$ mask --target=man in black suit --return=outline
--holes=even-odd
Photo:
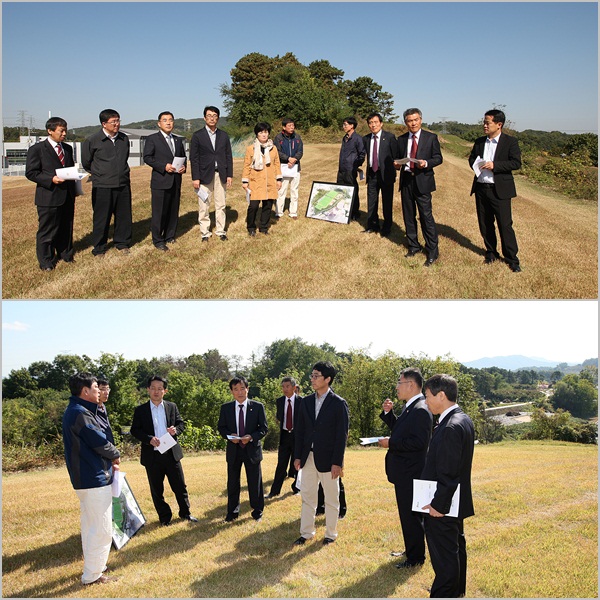
[[[152,207],[151,231],[153,246],[162,251],[169,251],[167,244],[175,242],[179,213],[182,174],[186,171],[186,157],[183,138],[172,134],[174,126],[174,115],[170,112],[166,111],[159,114],[158,119],[159,132],[148,137],[145,142],[143,159],[145,163],[152,167],[151,185]],[[177,169],[172,163],[175,157],[184,159],[183,165]]]
[[[424,520],[426,538],[435,578],[431,590],[430,597],[465,597],[466,587],[467,557],[463,523],[464,519],[474,514],[471,486],[471,471],[474,448],[474,424],[457,404],[458,388],[456,380],[448,375],[435,375],[425,382],[426,403],[432,414],[440,416],[433,433],[421,479],[436,481],[437,485],[433,500],[423,508],[429,511]],[[453,495],[460,483],[458,517],[444,516],[449,512]]]
[[[192,171],[192,183],[199,196],[199,222],[202,242],[208,242],[210,235],[210,195],[214,197],[216,228],[215,234],[223,241],[228,240],[225,229],[226,223],[226,190],[232,187],[233,173],[233,161],[231,144],[229,138],[225,132],[217,128],[220,112],[218,108],[213,106],[207,106],[204,110],[205,127],[195,132],[192,137],[190,151],[190,160]]]
[[[266,416],[263,404],[248,398],[248,382],[244,376],[236,376],[228,383],[235,401],[221,405],[218,427],[219,433],[228,440],[226,449],[228,502],[225,522],[231,522],[238,518],[240,506],[240,479],[242,463],[245,468],[252,518],[258,521],[262,518],[264,507],[264,495],[261,466],[261,462],[263,458],[261,441],[268,431]]]
[[[363,137],[366,154],[368,160],[367,177],[367,201],[368,207],[366,233],[381,232],[382,237],[390,234],[392,225],[394,185],[396,178],[396,170],[393,161],[398,157],[397,140],[393,134],[382,129],[383,123],[381,114],[374,113],[368,116],[367,123],[372,133]],[[381,191],[383,218],[383,225],[380,230],[378,211],[378,198]]]
[[[26,178],[36,183],[35,202],[38,214],[38,230],[36,238],[36,254],[40,268],[44,271],[53,271],[58,260],[62,259],[66,262],[73,262],[73,230],[75,195],[75,181],[64,181],[56,175],[56,169],[74,166],[72,146],[64,143],[67,132],[67,121],[58,117],[52,117],[46,123],[48,139],[30,147],[27,154],[26,167]]]
[[[485,255],[484,264],[491,264],[500,258],[497,249],[497,240],[495,228],[496,221],[500,235],[503,258],[514,273],[522,272],[517,254],[518,246],[513,226],[511,200],[517,194],[512,171],[521,168],[521,154],[517,139],[504,133],[503,128],[506,118],[504,112],[494,109],[486,112],[484,116],[483,128],[486,136],[478,138],[475,142],[469,158],[469,163],[472,168],[477,160],[480,176],[475,175],[472,186],[471,195],[475,194],[476,205],[479,227],[485,246]]]
[[[422,232],[425,242],[425,250],[427,257],[424,266],[429,267],[439,258],[438,235],[432,211],[432,193],[436,188],[433,169],[443,162],[439,141],[437,135],[421,129],[422,121],[422,111],[417,108],[411,108],[404,111],[403,116],[408,132],[398,138],[398,154],[400,158],[414,158],[417,162],[410,161],[405,165],[400,166],[400,182],[403,216],[408,244],[408,250],[407,257],[411,257],[421,252],[422,248],[418,240],[416,213],[418,209]]]
[[[294,494],[300,493],[296,485],[297,472],[294,466],[295,426],[297,422],[299,409],[303,398],[296,394],[296,380],[291,377],[283,377],[281,385],[284,395],[276,399],[276,418],[280,426],[280,438],[278,452],[278,460],[274,477],[270,492],[265,498],[272,498],[279,495],[284,481],[288,476],[294,478],[291,487]]]
[[[425,541],[421,514],[412,511],[413,495],[413,479],[420,478],[424,465],[432,430],[432,416],[425,404],[425,398],[422,393],[423,378],[419,368],[406,368],[401,373],[396,387],[397,399],[406,404],[398,417],[393,412],[393,403],[389,398],[385,400],[380,418],[391,428],[391,436],[379,441],[379,445],[388,449],[385,461],[386,473],[389,481],[394,484],[397,503],[405,546],[405,560],[397,564],[396,568],[403,568],[419,566],[425,562]]]
[[[111,218],[114,213],[114,244],[121,254],[129,254],[132,241],[132,208],[129,164],[129,138],[120,131],[120,115],[115,109],[104,109],[99,116],[102,129],[85,140],[82,145],[82,164],[85,170],[92,174],[92,204],[93,212],[92,253],[100,258],[105,255]]]
[[[339,511],[339,479],[342,475],[344,457],[349,427],[349,413],[346,401],[329,389],[337,371],[330,362],[319,362],[314,365],[310,378],[314,393],[303,399],[296,428],[295,455],[294,465],[297,470],[303,469],[299,485],[302,497],[300,536],[293,544],[301,545],[316,535],[315,518],[318,496],[318,484],[322,485],[325,498],[325,509],[326,529],[323,545],[332,544],[337,538],[337,526]]]
[[[159,376],[151,376],[148,383],[149,402],[136,407],[130,431],[132,435],[141,441],[141,464],[145,466],[153,501],[161,524],[167,526],[171,523],[172,510],[164,498],[164,480],[165,474],[179,506],[179,517],[190,522],[198,522],[190,513],[190,504],[181,461],[183,453],[179,442],[162,454],[159,449],[161,442],[159,438],[168,433],[177,440],[177,436],[185,430],[185,424],[180,415],[176,404],[163,400],[167,390],[167,380]]]

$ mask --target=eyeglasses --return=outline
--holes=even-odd
[[[318,379],[320,377],[325,377],[321,374],[312,374],[308,377],[311,379]]]
[[[106,124],[113,125],[119,124],[122,121],[119,119],[114,119],[116,120],[111,120],[106,122]]]
[[[397,385],[405,384],[410,383],[411,383],[411,380],[403,380],[402,382],[400,379],[397,383]]]

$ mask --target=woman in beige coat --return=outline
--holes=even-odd
[[[269,123],[261,122],[254,127],[256,138],[253,144],[247,147],[244,163],[242,178],[242,186],[246,192],[246,197],[248,201],[248,206],[246,224],[250,236],[256,236],[256,227],[255,222],[261,200],[262,206],[260,220],[259,231],[264,234],[268,234],[272,207],[277,198],[278,193],[282,183],[282,177],[278,152],[269,136],[271,129]]]

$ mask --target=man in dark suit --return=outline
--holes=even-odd
[[[151,183],[152,207],[151,231],[153,246],[162,251],[169,251],[167,244],[175,242],[179,213],[182,174],[186,171],[186,157],[183,138],[172,134],[174,126],[174,115],[170,112],[166,111],[159,114],[158,121],[159,132],[148,137],[145,142],[143,159],[145,163],[152,167]],[[172,163],[175,157],[184,159],[183,165],[177,169]]]
[[[405,546],[405,560],[397,564],[396,568],[404,568],[422,565],[425,561],[425,541],[421,514],[412,511],[413,495],[413,479],[419,478],[423,469],[432,429],[432,416],[425,404],[425,398],[422,393],[423,378],[418,368],[407,368],[401,372],[396,388],[397,398],[405,404],[400,415],[396,416],[393,411],[393,402],[388,398],[383,404],[383,411],[379,417],[391,428],[391,436],[379,441],[379,445],[388,449],[385,461],[386,473],[389,481],[394,484],[397,503]]]
[[[421,109],[415,108],[405,110],[403,116],[408,132],[398,138],[398,154],[400,158],[414,158],[417,162],[410,161],[405,165],[400,166],[400,186],[403,215],[408,245],[407,257],[411,257],[421,252],[422,248],[418,240],[416,213],[418,209],[422,232],[425,242],[425,250],[427,257],[425,264],[426,268],[430,266],[439,258],[438,235],[432,211],[432,193],[436,188],[433,169],[443,162],[439,141],[437,135],[421,129],[422,121]]]
[[[244,376],[236,376],[228,383],[235,401],[221,405],[218,427],[219,433],[228,440],[226,449],[228,502],[225,522],[231,522],[238,518],[240,506],[240,479],[242,463],[245,468],[252,518],[258,521],[262,518],[264,507],[264,495],[261,464],[263,458],[261,441],[268,431],[266,416],[263,404],[248,398],[248,382]]]
[[[456,380],[448,375],[435,375],[425,382],[426,403],[432,414],[440,416],[433,433],[421,479],[437,482],[436,492],[430,503],[422,508],[429,511],[424,520],[426,538],[435,578],[431,590],[430,597],[465,597],[466,587],[467,557],[463,523],[464,519],[474,514],[471,486],[471,471],[474,448],[474,427],[472,421],[457,405],[458,389]],[[453,495],[460,483],[458,517],[444,516],[449,512]]]
[[[85,140],[82,145],[82,164],[85,170],[92,174],[92,204],[93,212],[92,253],[101,258],[106,252],[110,223],[114,213],[114,243],[118,251],[125,255],[129,254],[132,241],[132,209],[129,160],[129,138],[120,131],[120,115],[115,109],[104,109],[99,116],[102,129]]]
[[[469,163],[472,168],[477,160],[480,176],[475,175],[472,186],[471,195],[475,194],[476,205],[479,227],[485,246],[485,255],[484,264],[491,264],[500,258],[497,249],[497,240],[495,228],[496,221],[500,235],[503,258],[514,273],[521,272],[518,256],[518,245],[513,227],[511,199],[517,195],[512,171],[521,168],[521,154],[517,139],[504,133],[503,128],[506,118],[504,112],[494,109],[486,112],[484,116],[483,128],[486,136],[478,138],[475,142],[469,158]]]
[[[225,132],[217,128],[220,112],[218,108],[213,106],[207,106],[204,110],[205,127],[195,132],[192,137],[190,151],[190,160],[192,171],[192,183],[199,196],[199,222],[202,242],[208,242],[210,235],[210,195],[214,197],[216,228],[215,234],[223,241],[228,240],[225,229],[226,223],[226,190],[232,187],[233,167],[233,161],[231,144],[229,138]]]
[[[136,407],[130,431],[132,435],[141,441],[141,464],[145,466],[153,501],[161,524],[166,526],[170,524],[172,516],[171,508],[164,499],[164,480],[165,474],[179,506],[179,517],[190,522],[198,522],[190,513],[190,504],[181,461],[183,453],[179,442],[162,454],[159,449],[161,442],[159,438],[168,433],[177,441],[177,436],[185,430],[185,424],[180,415],[176,404],[163,400],[167,390],[167,380],[159,376],[151,376],[148,383],[149,402]]]
[[[38,230],[36,238],[36,254],[40,268],[44,271],[53,271],[58,260],[62,259],[66,262],[73,262],[73,230],[75,195],[75,181],[64,181],[56,175],[56,169],[74,166],[72,146],[64,143],[67,132],[67,121],[58,117],[52,117],[46,123],[48,139],[30,147],[27,154],[26,167],[26,178],[36,183],[35,202],[38,214]]]
[[[276,399],[276,418],[280,426],[280,438],[278,452],[278,460],[274,477],[270,492],[265,498],[272,498],[279,495],[284,481],[288,476],[294,478],[291,487],[294,494],[300,493],[296,485],[297,472],[294,466],[295,426],[297,422],[299,409],[303,398],[296,394],[296,380],[291,377],[283,377],[281,385],[284,395]]]
[[[368,116],[367,123],[372,133],[363,137],[366,154],[368,160],[367,177],[367,199],[368,209],[365,233],[381,232],[382,237],[390,234],[392,225],[394,185],[396,178],[396,170],[393,161],[398,157],[397,140],[393,134],[382,129],[383,123],[381,115],[376,112]],[[381,191],[383,218],[383,225],[380,230],[378,211],[379,195]]]
[[[332,364],[328,362],[319,362],[314,365],[310,378],[314,393],[303,399],[296,428],[295,455],[294,465],[297,470],[303,469],[299,485],[302,497],[300,536],[293,544],[301,545],[315,536],[315,516],[318,498],[318,484],[322,485],[325,498],[325,511],[326,529],[323,545],[332,544],[337,538],[337,526],[339,511],[339,479],[342,475],[344,457],[349,427],[349,413],[346,401],[329,389],[336,372]]]

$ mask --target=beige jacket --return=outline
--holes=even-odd
[[[278,195],[277,181],[283,179],[281,172],[280,162],[277,149],[273,146],[270,149],[270,164],[265,166],[262,170],[258,171],[251,167],[253,159],[254,147],[251,145],[247,147],[245,156],[242,177],[242,183],[249,183],[248,188],[251,192],[250,200],[276,200]]]

